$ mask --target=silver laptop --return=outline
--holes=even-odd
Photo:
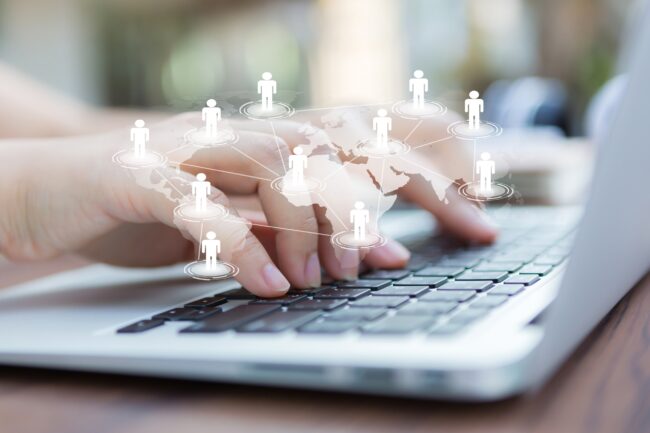
[[[1,290],[0,296],[0,360],[2,364],[194,379],[478,401],[503,398],[542,384],[611,308],[648,271],[650,262],[650,196],[647,191],[650,148],[647,138],[647,102],[650,98],[650,17],[646,15],[629,70],[628,85],[606,137],[602,138],[590,197],[584,210],[560,208],[504,208],[493,213],[502,228],[502,237],[492,246],[462,246],[451,239],[426,233],[404,232],[403,228],[426,226],[428,218],[420,212],[400,211],[387,215],[385,229],[410,244],[414,257],[406,270],[369,272],[354,282],[335,282],[312,291],[292,293],[279,300],[256,299],[234,281],[203,283],[188,281],[180,268],[128,270],[96,265]]]

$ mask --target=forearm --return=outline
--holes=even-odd
[[[99,109],[75,100],[44,85],[5,65],[0,64],[0,98],[3,102],[0,106],[0,138],[51,137],[77,135],[108,131],[114,129],[130,127],[136,118],[143,118],[152,122],[159,121],[169,115],[164,113],[148,112],[120,109]]]

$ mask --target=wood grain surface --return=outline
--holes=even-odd
[[[450,432],[649,433],[650,427],[650,277],[646,277],[617,305],[544,388],[526,395],[497,403],[472,405],[257,387],[69,372],[0,367],[0,432],[128,433],[261,432],[296,433],[344,432]],[[0,265],[0,287],[80,263],[65,259],[59,261],[30,266]]]

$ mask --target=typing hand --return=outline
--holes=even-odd
[[[322,195],[328,206],[296,206],[270,185],[276,174],[283,174],[285,161],[293,147],[302,144],[299,123],[278,121],[275,135],[260,122],[232,122],[240,137],[236,146],[204,149],[192,153],[178,138],[196,122],[197,114],[185,114],[151,126],[151,148],[170,158],[168,165],[146,170],[128,170],[114,163],[111,157],[118,151],[129,146],[128,131],[79,137],[35,140],[6,140],[0,151],[7,167],[0,175],[0,252],[11,259],[22,260],[41,259],[72,251],[103,262],[125,266],[159,266],[196,259],[196,246],[208,231],[214,231],[220,241],[224,259],[239,267],[238,280],[253,293],[262,296],[279,296],[292,285],[298,287],[318,286],[321,282],[321,265],[333,278],[356,278],[361,260],[373,267],[402,267],[410,257],[404,247],[392,240],[361,255],[356,251],[333,246],[329,238],[338,223],[332,214],[341,214],[345,220],[355,199],[345,194],[361,182],[345,170],[331,179],[331,186],[339,182],[340,188],[326,188]],[[464,202],[451,190],[446,194],[447,204],[433,197],[428,181],[415,177],[399,191],[406,197],[435,214],[443,225],[466,239],[487,243],[495,237],[495,231],[472,206]],[[229,217],[199,224],[178,218],[173,211],[191,192],[190,186],[198,172],[205,173],[212,186],[208,200],[229,210]],[[262,213],[247,213],[242,218],[227,196],[248,197],[260,204]],[[413,152],[419,164],[435,172],[430,158],[425,154]],[[417,133],[433,138],[438,127],[425,128]],[[340,165],[334,155],[331,160]]]

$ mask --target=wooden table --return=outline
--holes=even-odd
[[[650,433],[650,276],[646,278],[624,298],[545,387],[535,393],[493,404],[470,405],[220,384],[14,368],[0,368],[0,432],[128,433],[261,432],[296,433],[344,432],[490,432],[609,433]],[[61,261],[34,266],[0,265],[1,286],[61,268]]]

